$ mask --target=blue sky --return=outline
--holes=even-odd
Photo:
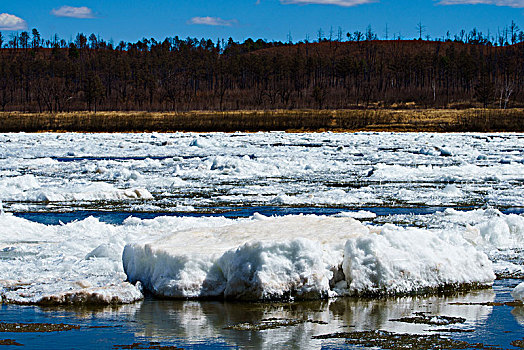
[[[401,35],[403,39],[418,36],[416,28],[418,22],[423,24],[431,37],[441,37],[448,31],[456,33],[463,29],[469,30],[475,27],[485,33],[489,30],[493,33],[513,20],[524,30],[524,0],[224,0],[220,1],[200,0],[38,0],[0,0],[0,30],[7,36],[13,31],[37,28],[45,39],[55,34],[68,40],[80,32],[87,34],[94,33],[107,40],[135,41],[144,37],[162,39],[168,36],[218,38],[232,37],[239,42],[249,37],[273,40],[286,40],[289,33],[294,41],[304,40],[308,35],[311,41],[315,39],[320,28],[327,36],[332,28],[336,36],[339,26],[344,33],[359,30],[364,32],[369,25],[382,39],[388,26],[389,37]]]

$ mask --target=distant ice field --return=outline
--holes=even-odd
[[[190,298],[222,298],[246,300],[313,299],[342,296],[374,296],[421,293],[466,287],[490,287],[496,277],[524,279],[524,136],[519,134],[400,134],[391,133],[317,134],[258,133],[252,134],[76,134],[0,134],[0,199],[4,208],[0,216],[0,303],[30,304],[130,303],[141,299],[146,291],[161,297]],[[516,300],[522,299],[521,287],[513,292]]]
[[[152,212],[207,210],[218,207],[252,206],[331,207],[353,208],[366,207],[475,207],[492,206],[498,208],[523,207],[524,189],[524,134],[481,134],[313,133],[295,134],[277,132],[273,133],[194,134],[190,133],[158,134],[0,134],[0,197],[6,209],[13,212],[44,211],[66,211],[74,209],[89,209]]]

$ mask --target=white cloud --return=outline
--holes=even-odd
[[[77,18],[86,19],[95,17],[93,11],[89,8],[84,6],[80,7],[74,7],[65,5],[57,9],[53,9],[51,12],[54,16],[61,17]]]
[[[366,4],[377,2],[379,0],[280,0],[282,4],[293,4],[304,5],[311,4],[330,5],[334,5],[339,6],[348,7]]]
[[[518,8],[524,8],[524,0],[442,0],[437,4],[442,5],[467,5],[484,4],[489,5],[504,6]]]
[[[27,26],[26,21],[14,15],[13,15],[6,13],[1,13],[0,16],[0,30],[22,30],[27,28]]]
[[[187,22],[190,24],[204,25],[217,26],[231,26],[238,22],[235,20],[225,20],[221,18],[217,17],[193,17]]]

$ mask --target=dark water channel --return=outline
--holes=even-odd
[[[326,215],[334,215],[344,212],[357,212],[361,210],[376,214],[377,216],[398,215],[417,215],[432,214],[439,211],[443,211],[448,207],[437,207],[433,206],[423,207],[365,207],[349,210],[342,208],[316,207],[283,207],[263,206],[261,207],[220,207],[196,209],[194,212],[138,212],[116,211],[80,210],[62,212],[28,212],[14,213],[14,215],[36,222],[48,225],[57,225],[61,223],[67,223],[77,220],[82,220],[88,217],[93,216],[106,223],[119,225],[126,219],[131,216],[142,219],[152,219],[159,216],[191,216],[195,217],[206,216],[221,216],[229,218],[236,218],[249,217],[256,213],[268,216],[278,216],[303,214]],[[518,214],[524,213],[524,207],[518,208],[503,208],[499,209],[502,213],[507,214],[513,213]],[[462,208],[452,207],[458,210],[471,210],[477,208],[469,207]]]

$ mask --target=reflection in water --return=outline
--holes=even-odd
[[[514,308],[511,312],[517,322],[524,327],[524,304],[523,306],[519,306]]]
[[[145,337],[158,341],[173,341],[174,337],[187,344],[204,343],[219,343],[246,348],[266,349],[275,348],[320,348],[323,340],[311,338],[316,335],[357,330],[371,330],[380,329],[395,332],[421,333],[429,329],[436,329],[440,327],[423,324],[409,324],[391,320],[411,316],[415,312],[425,312],[432,315],[441,315],[467,318],[465,323],[453,325],[453,328],[473,328],[482,324],[492,312],[492,306],[480,305],[494,300],[495,293],[490,289],[451,296],[409,297],[374,300],[368,300],[344,298],[322,301],[287,303],[242,303],[154,300],[149,299],[135,306],[134,314],[129,315],[141,324],[143,328],[138,330],[137,337]],[[256,324],[268,319],[308,321],[322,321],[326,323],[302,322],[295,322],[291,325],[256,331],[252,330],[237,330],[224,328],[245,323]]]
[[[184,348],[202,348],[209,349],[230,348],[271,349],[275,348],[302,349],[326,349],[348,347],[344,339],[335,339],[331,337],[314,337],[336,333],[357,331],[382,330],[397,334],[401,333],[436,334],[435,330],[439,330],[440,336],[450,337],[454,340],[495,345],[501,348],[511,348],[511,342],[521,338],[524,327],[524,306],[512,307],[506,304],[514,281],[496,281],[493,289],[474,291],[451,296],[425,296],[381,299],[377,300],[343,298],[330,300],[288,303],[237,303],[214,301],[179,301],[148,298],[136,304],[97,308],[87,307],[47,307],[8,305],[0,305],[0,318],[2,322],[41,323],[62,323],[80,326],[76,331],[48,333],[44,338],[35,338],[29,333],[18,333],[15,340],[31,348],[40,348],[43,341],[56,343],[59,349],[113,348],[114,345],[140,343],[147,344],[152,341]],[[466,322],[439,325],[406,323],[392,320],[413,317],[416,313],[425,313],[418,319],[445,320],[428,316],[444,316],[465,318]],[[468,330],[473,332],[448,332],[457,329]]]

